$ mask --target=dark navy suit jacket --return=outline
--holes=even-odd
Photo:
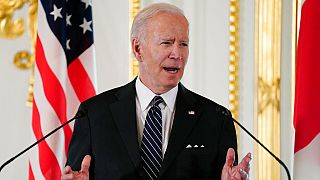
[[[86,116],[76,120],[67,158],[67,165],[71,166],[73,170],[80,170],[82,160],[84,156],[88,154],[92,156],[90,171],[90,179],[123,180],[142,180],[146,179],[140,163],[140,149],[137,136],[136,104],[135,99],[136,95],[135,84],[135,80],[127,84],[127,85],[104,92],[84,102],[80,105],[80,109],[87,112]],[[180,179],[211,180],[220,179],[221,174],[228,148],[233,147],[237,152],[237,145],[235,129],[232,120],[231,113],[225,108],[210,100],[192,92],[179,83],[176,103],[176,107],[174,119],[168,145],[158,179],[169,180],[173,179],[176,180]]]

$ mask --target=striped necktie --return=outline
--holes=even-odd
[[[151,107],[148,112],[146,118],[143,134],[141,146],[141,156],[143,168],[146,173],[151,180],[156,179],[159,173],[162,163],[162,115],[161,110],[159,106],[160,103],[164,102],[161,96],[155,96],[151,102]]]

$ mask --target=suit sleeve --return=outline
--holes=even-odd
[[[83,159],[85,155],[92,155],[91,150],[91,140],[90,125],[88,117],[87,113],[84,117],[75,120],[74,129],[71,140],[69,145],[67,157],[67,165],[71,166],[72,170],[77,171],[81,170],[81,164]],[[80,105],[78,112],[79,110],[85,109],[84,105]]]
[[[229,114],[226,115],[225,118],[223,122],[221,136],[219,148],[218,163],[222,171],[223,165],[224,167],[227,152],[229,148],[233,148],[235,152],[235,160],[234,165],[237,165],[238,161],[237,146],[237,141],[235,127],[232,118],[230,111]]]

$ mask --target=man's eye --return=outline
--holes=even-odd
[[[187,44],[189,43],[181,43],[181,46],[186,47],[190,46]]]
[[[161,44],[168,45],[172,44],[171,43],[170,41],[163,41],[165,42],[161,42]]]

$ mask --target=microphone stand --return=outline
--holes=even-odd
[[[29,146],[13,157],[11,158],[1,165],[0,169],[0,173],[4,167],[23,154],[33,147],[41,142],[54,133],[58,130],[60,129],[74,120],[82,117],[86,114],[84,111],[80,110],[73,118],[67,121],[58,127],[53,130],[43,137]]]
[[[275,155],[266,147],[254,136],[243,126],[237,121],[236,120],[232,118],[233,121],[239,126],[252,138],[261,146],[273,157],[283,166],[286,172],[288,179],[289,180],[291,180],[291,177],[288,169],[284,162]]]

